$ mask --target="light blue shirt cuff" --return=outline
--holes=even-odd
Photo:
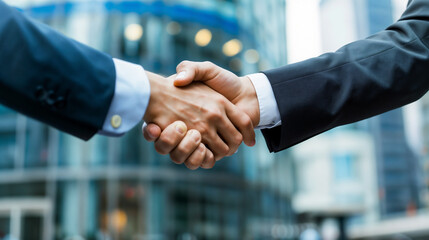
[[[97,133],[107,136],[121,136],[130,130],[142,120],[149,102],[150,94],[150,84],[146,74],[142,66],[134,64],[117,59],[113,59],[116,71],[116,85],[113,99],[102,129]]]
[[[255,129],[267,129],[276,127],[282,124],[281,117],[272,87],[268,79],[265,74],[261,73],[248,75],[256,91],[257,96],[259,104],[260,114],[260,120],[259,124]]]

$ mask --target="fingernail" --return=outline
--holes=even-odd
[[[184,124],[180,123],[179,122],[176,126],[176,131],[181,134],[184,134],[186,131],[186,126]]]
[[[176,80],[181,80],[185,79],[186,75],[186,71],[184,71],[180,72],[176,77]]]
[[[254,146],[256,144],[256,140],[252,140],[250,143],[250,146]]]

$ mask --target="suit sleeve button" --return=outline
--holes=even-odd
[[[54,105],[56,101],[56,96],[54,91],[51,90],[47,92],[45,100],[46,104],[48,104],[50,106],[54,106]]]
[[[65,99],[62,97],[58,97],[55,102],[54,105],[57,109],[63,109],[65,106]]]
[[[41,100],[43,100],[46,94],[46,93],[45,89],[41,86],[38,86],[36,89],[35,95],[36,99]]]
[[[111,122],[111,126],[116,129],[120,127],[122,123],[122,118],[118,115],[114,115],[113,117],[112,115]]]

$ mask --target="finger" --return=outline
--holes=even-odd
[[[195,80],[194,75],[195,77],[194,70],[195,69],[184,69],[175,76],[174,81],[174,85],[177,87],[181,87],[186,86],[190,84]]]
[[[201,167],[205,169],[209,169],[213,168],[216,162],[214,156],[214,154],[208,149],[207,149],[205,157],[201,166]]]
[[[197,148],[201,142],[202,138],[201,139],[201,134],[196,130],[189,130],[186,135],[183,139],[174,150],[170,153],[170,157],[174,163],[179,164],[181,164],[185,162],[189,157]]]
[[[225,109],[227,116],[232,123],[239,131],[242,135],[243,140],[246,145],[249,146],[253,146],[256,144],[254,127],[250,117],[245,113],[243,112],[237,107],[231,103],[227,103],[225,106]]]
[[[210,62],[199,62],[183,61],[177,66],[176,70],[178,74],[175,78],[174,85],[179,87],[188,85],[194,81],[207,81],[213,78],[221,72],[221,68],[214,64]]]
[[[178,121],[177,121],[172,124],[170,124],[167,128],[163,130],[160,137],[155,142],[155,148],[158,153],[165,155],[165,154],[169,154],[180,142],[184,137],[187,131],[187,127],[184,122]]]
[[[159,138],[159,137],[161,134],[161,129],[158,125],[151,123],[148,124],[144,123],[142,129],[143,134],[145,139],[150,142],[152,142]]]
[[[197,148],[185,162],[186,167],[192,170],[194,170],[198,169],[201,165],[205,157],[207,149],[204,145],[201,142]]]
[[[243,137],[242,135],[233,124],[230,120],[225,113],[224,115],[215,121],[214,122],[216,125],[218,133],[229,147],[229,152],[228,150],[227,156],[231,156],[235,153],[242,142],[243,141]],[[228,100],[224,100],[222,104],[226,107],[225,105],[227,105],[231,104]]]
[[[225,157],[229,152],[229,148],[227,144],[223,141],[214,129],[212,130],[206,134],[202,134],[202,139],[203,137],[202,143],[206,144],[209,150],[210,149],[214,155],[216,161],[221,159]]]

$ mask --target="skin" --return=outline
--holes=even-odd
[[[184,163],[189,169],[197,169],[198,167],[211,168],[217,160],[235,153],[242,141],[249,144],[254,143],[255,138],[252,121],[249,116],[223,96],[206,85],[201,83],[192,84],[179,88],[175,87],[172,78],[168,79],[149,72],[147,73],[151,87],[151,95],[144,119],[149,125],[144,132],[144,137],[150,141],[155,141],[155,149],[161,154],[169,154],[174,162],[180,164]]]
[[[189,87],[192,82],[202,82],[211,88],[224,96],[242,112],[250,118],[253,127],[259,125],[260,116],[259,105],[255,89],[253,85],[248,77],[239,77],[232,73],[209,62],[195,62],[185,61],[178,65],[177,70],[178,74],[175,78],[174,85],[181,88],[185,87]],[[214,163],[205,159],[202,155],[194,155],[194,151],[202,151],[203,146],[196,147],[191,136],[186,135],[171,131],[169,132],[161,131],[160,127],[155,124],[149,124],[143,128],[143,134],[148,141],[155,141],[155,146],[160,142],[164,142],[170,138],[169,144],[163,144],[159,150],[165,154],[169,154],[173,161],[177,163],[187,162],[190,157],[186,156],[191,156],[194,163],[201,163],[201,167],[208,169],[213,167]],[[253,146],[255,143],[253,134],[253,138],[247,137],[252,140],[245,142],[248,146]],[[212,151],[216,152],[216,149],[207,145],[206,153]],[[233,132],[227,132],[230,134],[237,134]]]

